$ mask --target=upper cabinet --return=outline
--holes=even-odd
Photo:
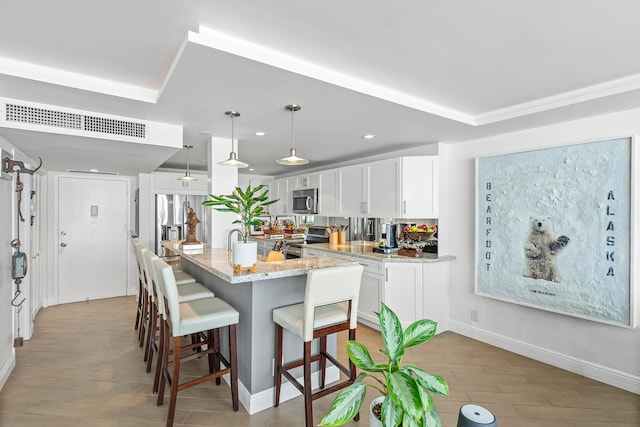
[[[319,192],[318,193],[319,204],[318,209],[319,215],[330,216],[339,216],[341,211],[340,202],[340,175],[338,169],[333,169],[320,172],[317,179]]]
[[[437,156],[419,156],[415,157],[401,157],[402,180],[401,191],[402,208],[400,218],[438,218],[439,176],[439,164]]]
[[[152,188],[155,188],[155,194],[187,194],[204,195],[208,194],[208,177],[206,173],[199,173],[191,172],[191,176],[198,179],[195,181],[182,181],[177,178],[184,176],[184,173],[170,172],[153,172],[151,175],[155,183],[152,183]]]
[[[437,156],[413,156],[386,159],[286,178],[278,179],[266,182],[270,187],[270,197],[281,199],[269,209],[272,215],[290,215],[292,210],[291,201],[291,192],[296,189],[319,188],[319,214],[325,216],[344,216],[390,218],[438,218],[438,179],[439,173]]]
[[[415,157],[403,157],[387,159],[338,169],[340,210],[338,214],[346,216],[362,216],[386,218],[438,218],[438,156],[417,156]],[[323,203],[321,195],[319,203]]]
[[[286,215],[290,213],[291,206],[290,199],[290,191],[289,187],[290,183],[290,179],[278,179],[265,182],[265,184],[269,186],[269,199],[272,200],[277,199],[279,201],[267,207],[269,214],[273,216],[278,215]]]

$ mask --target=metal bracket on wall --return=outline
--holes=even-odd
[[[2,171],[6,173],[14,173],[12,172],[24,173],[32,175],[41,168],[42,164],[42,159],[39,157],[40,163],[36,168],[32,170],[25,167],[24,162],[10,159],[8,156],[2,158]]]

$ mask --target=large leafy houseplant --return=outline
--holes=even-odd
[[[201,203],[206,206],[212,206],[217,210],[221,212],[234,212],[240,216],[231,223],[236,224],[243,224],[244,242],[246,243],[250,234],[250,226],[261,226],[261,221],[255,218],[267,214],[264,207],[275,203],[280,199],[268,200],[268,195],[269,189],[262,185],[252,188],[250,183],[244,191],[241,187],[235,187],[231,195],[210,195],[211,199]]]
[[[447,396],[449,391],[447,382],[441,377],[429,374],[417,366],[411,365],[402,366],[402,359],[406,349],[429,341],[435,335],[437,322],[426,319],[418,320],[412,324],[403,332],[398,316],[382,302],[382,307],[378,315],[384,348],[380,350],[387,358],[387,363],[375,363],[366,347],[358,341],[348,341],[347,350],[350,359],[361,371],[353,384],[344,389],[339,393],[320,424],[322,426],[337,426],[345,424],[354,418],[361,408],[364,401],[367,387],[372,387],[384,396],[381,408],[381,420],[384,427],[441,427],[442,425],[431,395]],[[367,378],[373,379],[372,384],[363,382]]]

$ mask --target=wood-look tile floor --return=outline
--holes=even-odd
[[[167,406],[156,407],[156,397],[151,392],[153,374],[147,374],[133,326],[135,301],[132,296],[48,307],[38,315],[34,336],[17,349],[17,365],[0,394],[0,426],[13,427],[47,426],[156,427],[165,426]],[[403,359],[449,380],[450,397],[435,399],[444,427],[456,427],[460,405],[474,403],[485,407],[495,414],[501,427],[596,427],[640,427],[640,396],[514,354],[450,332],[437,335],[431,342],[410,350]],[[261,426],[298,427],[304,425],[303,400],[299,397],[250,416],[242,407],[235,413],[231,410],[229,387],[209,382],[179,393],[175,426]],[[358,339],[372,349],[381,348],[380,333],[362,326],[358,330]],[[314,401],[314,419],[318,422],[333,400],[333,395]],[[362,412],[360,422],[348,425],[367,427],[369,423],[367,410]],[[339,342],[340,360],[347,360],[344,350],[345,336],[341,335]],[[368,391],[366,407],[376,392]]]

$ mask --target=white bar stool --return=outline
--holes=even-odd
[[[163,306],[163,300],[158,297],[160,292],[156,273],[152,267],[154,260],[161,260],[153,252],[143,247],[141,252],[149,290],[150,299],[149,326],[146,338],[145,354],[144,359],[147,363],[146,372],[150,372],[152,366],[153,354],[158,348],[158,324]],[[194,281],[178,285],[178,295],[180,302],[192,301],[198,299],[215,297],[214,292]],[[176,271],[172,270],[173,275],[177,285],[178,280]]]
[[[179,303],[178,289],[170,266],[161,264],[156,261],[155,266],[160,285],[163,286],[165,322],[164,336],[161,342],[162,351],[161,356],[162,363],[157,404],[162,406],[165,385],[168,381],[171,388],[170,401],[167,420],[167,427],[172,427],[174,418],[178,391],[194,386],[213,379],[219,384],[221,376],[230,374],[233,411],[238,411],[237,347],[236,334],[236,326],[239,321],[239,313],[221,298],[209,298]],[[179,384],[181,364],[199,358],[208,356],[209,364],[209,372],[205,375]],[[219,328],[229,327],[229,357],[228,361],[220,352]],[[181,336],[206,334],[206,350],[202,341],[181,346]],[[173,366],[172,373],[169,372],[169,349],[171,343],[173,348]],[[221,361],[226,369],[220,369]]]
[[[326,351],[326,336],[345,330],[349,330],[349,340],[355,340],[359,292],[364,266],[358,264],[316,269],[308,272],[304,299],[303,303],[273,309],[273,320],[276,324],[275,385],[275,408],[279,405],[282,374],[304,395],[306,427],[313,427],[312,401],[341,389],[353,383],[356,377],[356,367],[350,360],[348,369]],[[304,341],[303,359],[284,363],[282,351],[284,328]],[[325,389],[326,360],[328,360],[346,375],[348,379]],[[311,389],[311,363],[318,361],[321,372],[320,381],[321,390],[313,393]],[[303,366],[304,385],[300,384],[288,370]],[[311,344],[314,338],[320,338],[319,353],[311,355]]]

